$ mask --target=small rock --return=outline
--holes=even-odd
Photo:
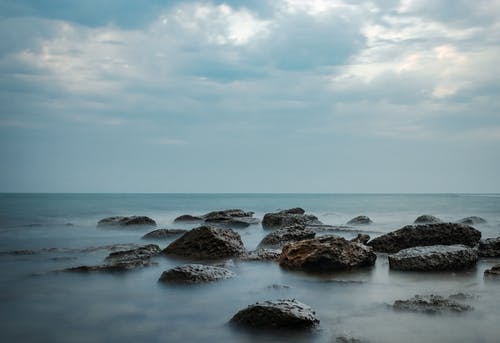
[[[156,222],[152,219],[148,217],[144,216],[131,216],[127,217],[121,216],[117,216],[113,217],[109,217],[103,219],[98,222],[98,226],[136,226],[141,225],[152,226],[156,226]]]
[[[493,276],[500,277],[500,264],[498,264],[489,269],[485,270],[484,275],[485,276]]]
[[[370,236],[366,234],[364,234],[358,233],[357,237],[356,237],[352,239],[351,238],[351,242],[355,242],[360,243],[366,245],[370,239]]]
[[[203,218],[196,216],[194,216],[187,214],[183,215],[182,215],[174,219],[174,222],[193,222],[202,221],[203,219]]]
[[[495,237],[497,238],[491,238],[483,239],[479,241],[479,256],[484,257],[500,257],[500,237]]]
[[[239,259],[242,261],[261,261],[274,262],[278,261],[279,258],[281,254],[280,250],[261,248],[256,250],[244,253]]]
[[[459,303],[453,300],[447,299],[443,297],[435,295],[424,296],[416,295],[415,297],[408,300],[398,300],[394,302],[393,307],[394,309],[399,311],[420,312],[432,314],[447,312],[452,312],[459,313],[473,310],[471,306]]]
[[[470,225],[478,224],[482,224],[487,222],[486,220],[480,217],[476,216],[471,216],[462,219],[458,221],[458,223]]]
[[[284,210],[279,212],[271,213],[266,213],[262,221],[262,226],[268,229],[281,228],[296,225],[320,225],[324,224],[314,215],[309,215],[305,214],[304,210],[300,208],[294,208],[292,209]]]
[[[263,246],[276,247],[280,248],[287,243],[306,239],[310,239],[315,237],[315,232],[300,225],[294,225],[287,227],[281,228],[274,231],[265,236],[259,244],[259,246]]]
[[[236,275],[233,272],[225,268],[199,264],[188,264],[173,268],[162,273],[159,281],[165,283],[183,283],[188,284],[210,282],[216,281],[233,277]]]
[[[347,222],[348,225],[365,225],[372,224],[373,222],[369,217],[362,215],[354,218]]]
[[[141,238],[144,239],[166,239],[179,235],[186,233],[189,230],[177,229],[157,229],[146,234]]]
[[[440,223],[442,222],[441,219],[431,215],[430,215],[425,214],[420,216],[415,219],[414,224],[427,224],[436,223]]]

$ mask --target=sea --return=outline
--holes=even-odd
[[[231,279],[207,284],[167,286],[157,281],[163,271],[190,261],[163,256],[155,257],[156,265],[122,273],[71,273],[58,271],[75,266],[101,264],[110,251],[108,247],[118,244],[158,244],[162,249],[175,239],[145,241],[140,237],[153,229],[144,227],[124,228],[103,228],[96,225],[101,218],[112,216],[145,215],[154,219],[160,228],[192,228],[197,225],[173,223],[174,218],[182,214],[200,215],[215,210],[238,208],[255,212],[255,217],[262,218],[265,213],[299,206],[329,225],[342,226],[354,216],[367,215],[375,222],[363,228],[372,238],[412,223],[418,215],[431,214],[445,221],[454,222],[468,216],[480,216],[488,222],[473,226],[481,231],[483,238],[500,236],[500,194],[0,194],[0,342],[288,342],[340,342],[341,338],[348,342],[500,342],[500,280],[484,278],[484,270],[500,262],[500,258],[482,258],[473,269],[458,272],[415,273],[390,271],[386,254],[379,254],[375,267],[343,272],[314,275],[281,269],[277,263],[229,261],[227,265],[237,276]],[[239,329],[227,324],[234,314],[256,302],[277,299],[295,299],[312,307],[320,321],[318,328],[305,332],[258,332]],[[466,294],[466,304],[474,307],[470,312],[434,314],[397,312],[391,306],[396,300],[432,294],[446,297],[458,293]],[[253,250],[268,232],[260,224],[237,230],[248,250]],[[355,237],[355,232],[344,231],[336,233],[347,238]]]

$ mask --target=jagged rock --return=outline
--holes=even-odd
[[[393,305],[394,309],[399,311],[420,312],[432,314],[447,312],[453,312],[458,313],[472,310],[473,308],[468,305],[462,304],[450,299],[435,295],[423,296],[417,295],[412,298],[407,300],[396,300]]]
[[[251,305],[235,314],[231,320],[232,324],[249,328],[262,329],[306,329],[314,327],[318,325],[320,321],[315,315],[315,312],[308,306],[293,299],[279,299],[281,300],[259,302],[255,304]]]
[[[351,219],[351,220],[347,222],[347,225],[365,225],[372,224],[373,222],[369,217],[362,215]]]
[[[498,264],[489,269],[485,270],[484,275],[487,276],[493,276],[500,277],[500,264]]]
[[[300,225],[294,225],[287,227],[281,228],[274,231],[265,236],[259,244],[259,246],[281,247],[287,243],[306,239],[310,239],[315,237],[315,232]]]
[[[152,226],[156,226],[156,222],[152,219],[148,217],[144,216],[127,216],[129,217],[121,216],[113,216],[115,217],[110,217],[102,219],[98,222],[98,226],[136,226],[141,225]]]
[[[432,246],[416,247],[401,250],[396,254],[388,256],[390,268],[395,270],[412,271],[429,271],[452,270],[459,270],[473,266],[477,262],[478,256],[477,250],[463,245],[436,245]]]
[[[470,225],[478,224],[482,224],[487,222],[486,220],[480,217],[476,216],[471,216],[462,219],[458,221],[458,223]]]
[[[229,229],[225,229],[208,226],[201,226],[187,232],[164,249],[163,253],[167,255],[174,255],[199,259],[221,259],[240,255],[244,253],[244,248],[239,234]]]
[[[462,244],[472,246],[477,244],[481,237],[481,233],[472,227],[463,224],[451,223],[434,223],[436,224],[408,225],[400,229],[378,237],[370,241],[368,245],[373,247],[376,252],[383,252],[394,253],[404,249],[417,246],[446,245]]]
[[[333,236],[325,236],[320,238],[310,239],[288,244],[284,247],[281,255],[279,261],[280,266],[287,268],[316,272],[325,272],[342,270],[346,270],[359,267],[370,266],[375,263],[376,257],[371,248],[359,243],[350,242],[341,237]]]
[[[479,241],[479,256],[484,257],[500,257],[500,237],[495,237],[497,238],[491,238],[483,239]]]
[[[194,222],[201,221],[204,219],[200,217],[187,214],[183,215],[182,215],[174,219],[174,222]]]
[[[166,239],[179,235],[186,233],[189,230],[177,229],[157,229],[146,234],[141,238],[144,239]]]
[[[169,283],[184,283],[189,284],[196,283],[211,282],[236,276],[233,272],[225,268],[199,264],[189,264],[185,265],[179,266],[163,272],[159,280],[160,282]]]
[[[357,237],[356,237],[352,239],[351,238],[351,242],[355,242],[360,243],[366,245],[370,239],[370,236],[366,234],[364,234],[358,233]]]
[[[317,217],[313,215],[307,215],[303,209],[299,208],[294,208],[273,213],[266,213],[262,221],[262,226],[269,229],[280,228],[296,225],[322,225],[323,223],[319,221]]]
[[[280,250],[270,249],[261,248],[253,251],[247,252],[246,252],[238,258],[241,260],[244,261],[265,261],[276,262],[280,256],[281,255],[281,251]]]
[[[420,216],[415,219],[414,224],[422,224],[441,223],[442,221],[442,220],[434,216],[425,214]]]

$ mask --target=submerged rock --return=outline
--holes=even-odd
[[[174,222],[194,222],[201,221],[204,219],[200,217],[187,214],[183,215],[182,215],[174,219]]]
[[[368,245],[373,247],[376,252],[383,252],[394,253],[407,248],[419,246],[442,245],[447,245],[462,244],[470,246],[476,245],[479,241],[481,237],[481,233],[472,227],[463,224],[451,223],[435,223],[437,224],[408,225],[400,229],[378,237],[370,241]]]
[[[315,232],[300,225],[294,225],[287,227],[281,228],[274,231],[265,236],[259,244],[259,246],[281,247],[287,243],[306,239],[310,239],[315,237]]]
[[[500,237],[495,237],[497,238],[491,238],[483,239],[479,241],[479,256],[484,257],[500,257]]]
[[[152,226],[156,226],[156,222],[152,219],[148,217],[144,216],[127,216],[129,217],[121,216],[116,216],[112,217],[108,217],[100,220],[97,225],[100,226],[136,226],[141,225]]]
[[[199,264],[188,264],[186,265],[179,266],[163,272],[159,280],[160,282],[167,283],[183,283],[188,284],[210,282],[216,281],[233,277],[236,275],[233,272],[225,268]]]
[[[167,239],[172,237],[173,236],[177,236],[185,233],[189,230],[177,229],[157,229],[146,234],[141,238],[144,239]]]
[[[360,243],[366,245],[370,239],[370,236],[366,234],[358,233],[358,234],[355,238],[351,239],[351,242],[355,242]]]
[[[487,276],[493,276],[500,277],[500,264],[498,264],[489,269],[485,270],[484,275]]]
[[[244,248],[239,234],[230,229],[225,229],[208,226],[200,226],[189,231],[166,247],[162,252],[167,255],[174,255],[199,259],[218,259],[238,256],[244,253]]]
[[[430,271],[453,270],[461,270],[473,266],[477,262],[478,256],[477,250],[463,245],[436,245],[432,246],[415,247],[402,250],[395,254],[388,256],[390,268],[395,270],[412,271]]]
[[[278,261],[279,258],[281,254],[280,250],[261,248],[253,251],[247,252],[246,252],[238,258],[241,260],[244,261],[261,261],[274,262]]]
[[[470,225],[478,224],[482,224],[487,222],[486,220],[480,217],[476,216],[471,216],[462,219],[458,221],[458,223]]]
[[[471,306],[459,303],[453,300],[444,298],[440,296],[435,295],[423,296],[417,295],[412,298],[407,300],[396,300],[393,305],[394,309],[399,311],[420,312],[432,314],[447,312],[452,312],[459,313],[474,310]]]
[[[314,272],[326,272],[343,270],[347,270],[359,267],[370,266],[375,263],[376,257],[371,248],[361,244],[348,241],[341,237],[333,236],[325,236],[320,238],[310,239],[288,244],[284,247],[281,255],[279,261],[280,266],[291,269],[295,269]]]
[[[354,218],[353,218],[347,222],[347,225],[365,225],[372,224],[373,222],[369,217],[362,215]]]
[[[279,299],[281,300],[258,302],[255,304],[251,305],[235,314],[230,321],[233,324],[249,328],[260,329],[306,329],[314,327],[318,325],[320,321],[315,315],[315,312],[308,306],[294,299]]]
[[[294,208],[290,209],[272,213],[266,213],[262,221],[262,227],[271,229],[275,228],[281,228],[296,225],[321,225],[323,224],[316,216],[312,215],[307,215],[303,209],[299,208]]]
[[[442,221],[442,220],[432,215],[429,215],[425,214],[420,216],[415,219],[414,224],[422,224],[441,223]]]

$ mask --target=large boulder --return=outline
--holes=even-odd
[[[415,219],[414,224],[422,224],[441,223],[442,221],[442,220],[432,215],[425,214],[420,216]]]
[[[457,313],[469,311],[473,309],[471,306],[459,303],[454,300],[435,295],[424,296],[416,295],[412,298],[407,300],[396,300],[393,305],[394,310],[410,312],[419,312],[431,314],[435,314],[447,312],[452,312]]]
[[[394,253],[404,249],[417,246],[446,245],[462,244],[470,246],[476,245],[479,241],[481,237],[481,233],[472,227],[466,225],[454,223],[434,223],[436,224],[412,225],[408,225],[400,229],[378,237],[370,241],[368,245],[373,247],[374,251],[381,252]]]
[[[148,233],[143,236],[142,235],[142,239],[166,239],[174,237],[172,236],[177,236],[183,234],[189,230],[177,229],[158,229]]]
[[[166,247],[162,252],[167,255],[174,255],[198,259],[219,259],[238,256],[244,253],[244,248],[239,234],[229,229],[217,228],[210,226],[200,226],[189,231]]]
[[[347,270],[359,267],[370,266],[375,263],[376,257],[371,248],[359,243],[351,242],[341,237],[333,236],[325,236],[320,238],[310,239],[288,244],[284,247],[281,255],[279,261],[280,266],[291,269],[301,270],[315,272],[326,272],[343,270]]]
[[[354,218],[353,218],[346,223],[348,225],[365,225],[372,224],[373,222],[369,217],[362,215]]]
[[[233,272],[225,268],[199,264],[188,264],[186,265],[178,266],[163,272],[159,280],[160,282],[167,283],[180,283],[187,284],[211,282],[236,276]]]
[[[483,239],[479,241],[479,256],[484,257],[500,257],[500,237],[495,237],[497,238],[491,238]]]
[[[301,240],[314,238],[316,233],[310,229],[305,228],[304,226],[298,225],[294,225],[287,227],[278,229],[272,232],[265,236],[259,244],[259,246],[277,247],[281,247],[290,242],[300,241]]]
[[[156,226],[156,222],[152,219],[148,217],[144,216],[115,216],[113,217],[108,217],[100,220],[97,225],[100,226],[136,226],[140,225],[149,226]]]
[[[174,222],[195,222],[202,221],[203,219],[202,217],[185,214],[186,215],[182,215],[174,219]]]
[[[294,208],[290,209],[272,213],[266,213],[263,218],[262,223],[262,227],[269,229],[281,228],[296,225],[322,225],[322,223],[316,216],[312,215],[305,214],[304,210],[300,208]]]
[[[490,277],[494,276],[496,277],[500,277],[500,264],[496,264],[498,265],[494,265],[492,268],[485,270],[484,275],[484,276],[488,276]]]
[[[458,221],[458,223],[470,225],[481,224],[483,224],[487,222],[486,220],[480,217],[476,216],[471,216],[462,219]]]
[[[236,313],[231,319],[231,323],[239,326],[257,329],[306,329],[314,327],[318,325],[320,321],[315,315],[315,312],[308,306],[294,299],[283,299],[281,300],[258,302]]]
[[[433,246],[415,247],[402,250],[395,254],[388,256],[390,268],[395,270],[412,271],[430,271],[453,270],[461,270],[473,266],[477,262],[478,256],[477,250],[463,245],[437,245]]]

